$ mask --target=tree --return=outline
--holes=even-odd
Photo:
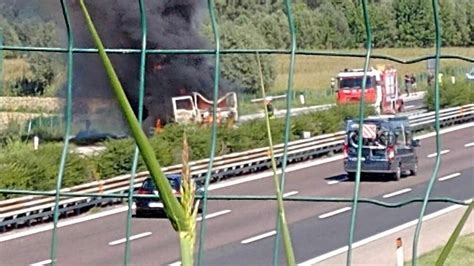
[[[456,12],[454,9],[454,2],[447,0],[441,0],[440,3],[441,26],[442,30],[442,44],[445,46],[458,46],[461,42],[461,36],[458,32],[457,24],[455,24],[456,16]],[[458,14],[459,15],[463,13],[461,10]]]
[[[317,12],[308,8],[304,3],[294,5],[294,12],[296,32],[296,36],[297,44],[298,48],[305,49],[313,49],[321,46],[322,42],[318,37],[318,29],[321,25],[318,25]],[[284,30],[288,31],[288,28]]]
[[[258,76],[258,67],[254,55],[232,54],[222,55],[222,69],[223,77],[241,87],[245,93],[255,93],[258,91],[260,82]],[[237,48],[241,49],[250,48],[266,48],[265,38],[260,34],[255,26],[250,23],[246,25],[240,25],[229,22],[223,22],[220,27],[222,47],[226,49]],[[264,84],[269,90],[273,85],[276,72],[273,58],[269,56],[262,56],[262,65],[264,77]]]
[[[373,46],[377,48],[388,47],[392,47],[395,45],[397,33],[397,29],[395,23],[395,17],[394,12],[391,12],[392,8],[391,4],[385,3],[381,3],[379,4],[370,4],[369,9],[370,17],[373,36]]]
[[[343,13],[349,27],[349,30],[352,36],[352,42],[349,43],[350,47],[348,48],[356,48],[360,46],[364,46],[366,39],[365,27],[364,23],[362,5],[355,2],[351,0],[333,0],[335,8],[339,10]]]
[[[337,49],[350,47],[353,40],[348,23],[342,11],[335,8],[331,2],[324,2],[318,10],[317,14],[318,26],[318,38],[321,43],[321,48],[333,49]]]
[[[19,44],[20,42],[18,35],[13,26],[9,23],[7,19],[1,15],[0,16],[0,34],[3,35],[3,44],[12,45]],[[10,51],[4,51],[4,55],[6,59],[14,57],[14,53]]]
[[[400,47],[427,47],[433,45],[434,37],[433,12],[429,1],[411,0],[399,0],[397,1],[393,1],[393,8],[395,15],[396,26],[398,31],[398,36],[396,45]]]
[[[259,13],[254,20],[257,26],[259,33],[265,37],[265,40],[269,47],[278,49],[279,48],[288,48],[289,44],[289,34],[288,27],[285,14],[281,11],[270,14]]]
[[[466,11],[467,22],[465,25],[461,25],[466,28],[466,29],[469,34],[469,39],[467,44],[465,45],[470,46],[474,45],[474,2],[470,0],[466,0],[466,4],[464,7]]]

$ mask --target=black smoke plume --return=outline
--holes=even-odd
[[[212,57],[204,55],[177,55],[147,54],[145,85],[144,116],[146,127],[153,126],[158,118],[163,123],[169,122],[172,115],[172,108],[171,97],[187,94],[191,92],[199,92],[208,98],[212,98],[214,69]],[[148,28],[147,35],[147,49],[186,49],[209,48],[208,41],[201,35],[202,19],[205,14],[205,1],[191,0],[159,0],[157,1],[145,1]],[[107,48],[141,48],[142,34],[138,1],[122,0],[89,0],[85,2],[101,38]],[[74,98],[81,102],[93,98],[109,99],[114,98],[111,92],[106,75],[97,54],[75,54],[74,59]],[[140,54],[109,54],[114,66],[136,114],[138,109]],[[73,1],[71,6],[75,46],[80,47],[95,47],[85,24],[82,12],[79,7],[79,1]],[[231,85],[222,81],[219,87],[221,92],[229,90]]]

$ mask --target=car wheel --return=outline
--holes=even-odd
[[[395,181],[399,181],[401,178],[401,167],[399,166],[397,166],[396,171],[393,175],[393,177]]]
[[[416,176],[417,174],[418,169],[418,165],[419,164],[415,163],[413,168],[414,169],[410,170],[410,174],[413,176]]]
[[[356,173],[350,172],[348,174],[347,172],[347,177],[349,181],[354,181],[356,176]]]
[[[146,213],[141,209],[136,209],[135,212],[135,216],[138,217],[145,217],[146,215]]]

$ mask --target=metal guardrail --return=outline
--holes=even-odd
[[[334,104],[328,104],[312,106],[292,108],[291,111],[291,116],[295,116],[307,113],[327,110],[337,105],[333,103]],[[238,122],[241,123],[246,122],[257,119],[263,119],[265,115],[263,111],[259,113],[244,115],[240,116]],[[409,96],[402,96],[401,98],[407,103],[423,99],[426,93],[425,91],[421,91]],[[286,113],[286,109],[278,110],[273,113],[277,117],[284,117]],[[407,111],[412,110],[418,110],[426,107],[423,105],[419,105],[412,108],[407,109]]]
[[[40,196],[26,196],[0,201],[0,232],[26,225],[28,226],[34,223],[46,221],[52,218],[54,206],[54,197]],[[233,153],[215,158],[211,181],[216,182],[228,178],[269,169],[271,165],[268,146],[243,152]],[[292,163],[307,160],[333,152],[339,152],[342,148],[345,131],[338,132],[289,142],[288,153],[288,163]],[[109,194],[128,191],[130,174],[126,174],[105,180],[97,181],[60,190],[64,192],[87,193],[98,193]],[[60,211],[63,217],[72,213],[78,214],[93,207],[122,201],[120,199],[79,197],[60,199]],[[440,121],[443,126],[449,126],[474,120],[474,103],[458,107],[443,109],[440,113]],[[409,116],[413,129],[417,131],[430,128],[435,120],[433,111],[420,114]],[[197,182],[203,182],[207,169],[208,159],[190,162],[191,172]],[[283,143],[274,147],[277,163],[281,163],[283,152]],[[181,164],[163,168],[164,173],[176,173],[181,171]],[[135,187],[139,186],[147,176],[149,172],[140,172],[135,179]]]

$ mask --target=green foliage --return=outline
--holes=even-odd
[[[433,21],[433,13],[430,1],[408,0],[401,0],[397,1],[393,1],[393,11],[395,12],[396,24],[398,31],[398,39],[395,44],[400,47],[427,47],[432,45],[434,40],[435,35]]]
[[[350,33],[349,25],[347,19],[344,14],[340,9],[336,8],[329,2],[324,2],[321,6],[318,11],[319,17],[318,21],[318,25],[313,25],[318,28],[318,37],[320,44],[320,48],[331,49],[335,49],[351,47],[354,45],[353,37]]]
[[[274,13],[268,15],[264,13],[259,13],[256,15],[263,17],[263,19],[258,19],[256,20],[258,31],[260,34],[264,36],[266,44],[270,48],[280,49],[289,47],[290,39],[290,35],[287,29],[288,29],[287,21],[285,15],[281,10],[278,10]],[[303,44],[298,42],[300,46]],[[296,17],[296,11],[295,14]]]
[[[4,145],[0,146],[0,187],[5,188],[44,190],[50,190],[54,188],[56,175],[57,176],[61,151],[62,146],[57,143],[41,143],[39,150],[34,151],[32,147],[31,138],[29,143],[23,143],[19,140],[9,139]],[[64,178],[63,187],[71,186],[83,183],[129,173],[132,166],[135,143],[131,138],[124,140],[109,140],[104,143],[105,151],[93,157],[82,156],[71,152],[68,156]],[[184,132],[188,137],[191,161],[207,158],[209,154],[210,142],[210,128],[206,126],[190,125],[167,125],[162,131],[148,139],[161,166],[166,166],[181,163],[181,150]],[[268,141],[265,120],[256,120],[241,125],[235,128],[221,126],[218,131],[218,139],[217,156],[262,147],[268,146]],[[346,105],[335,107],[326,111],[311,113],[294,117],[290,133],[290,140],[299,139],[303,131],[309,131],[314,135],[329,133],[341,130],[345,119],[355,117],[358,112],[358,105]],[[284,128],[284,119],[271,119],[271,126],[272,137],[276,145],[283,142]],[[138,171],[147,170],[141,156],[138,162]],[[371,108],[367,107],[366,114],[372,114]]]
[[[301,49],[342,49],[363,47],[365,42],[365,29],[360,1],[344,0],[323,1],[319,0],[301,0],[292,2],[297,32],[297,46]],[[369,1],[369,14],[371,21],[374,48],[392,47],[431,47],[434,40],[434,30],[432,9],[430,1],[409,0],[387,0],[385,1]],[[242,20],[248,25],[256,25],[260,34],[264,36],[267,47],[276,48],[287,48],[289,43],[288,27],[282,3],[278,1],[237,1],[223,0],[218,2],[218,9],[222,23],[232,23],[239,24]],[[474,3],[469,0],[441,0],[441,16],[443,31],[443,45],[452,46],[468,46],[474,44]]]
[[[448,266],[471,266],[473,263],[473,255],[472,255],[474,243],[474,234],[469,234],[460,236],[455,245],[450,255],[447,259],[443,265]],[[437,260],[442,251],[443,247],[440,247],[436,249],[426,253],[422,255],[416,259],[417,265],[424,266],[431,266],[436,265]],[[407,261],[403,265],[408,266],[414,265],[412,261]]]
[[[467,80],[463,77],[457,77],[455,84],[451,84],[450,77],[445,77],[440,85],[440,108],[453,107],[467,104],[474,103],[474,83]],[[433,87],[429,89],[425,99],[429,110],[434,110],[435,104],[434,91]]]
[[[257,74],[257,64],[253,55],[231,54],[222,55],[222,73],[223,77],[232,82],[239,85],[247,93],[254,93],[258,91],[259,82]],[[261,48],[266,48],[265,38],[260,34],[259,34],[257,29],[245,16],[241,16],[236,19],[235,23],[226,22],[221,24],[220,29],[222,33],[222,46],[227,49]],[[271,87],[275,79],[275,62],[271,57],[265,56],[263,60],[264,82],[267,87]]]
[[[20,41],[17,33],[15,29],[8,21],[5,17],[0,14],[0,32],[3,36],[4,43],[6,39],[14,43],[19,43]],[[3,51],[5,59],[13,58],[14,57],[14,53],[10,51]]]
[[[383,2],[378,5],[370,5],[369,10],[371,22],[373,37],[373,45],[375,48],[390,47],[394,47],[394,41],[397,37],[397,30],[395,22],[395,13],[386,11],[391,9],[391,5],[387,2]]]
[[[5,85],[7,95],[19,96],[32,95],[52,95],[56,93],[57,85],[64,73],[63,59],[61,55],[49,53],[29,52],[15,52],[7,51],[5,54],[7,59],[21,58],[25,58],[28,65],[28,72],[21,77],[14,80],[8,80]],[[3,31],[4,35],[4,44],[9,45],[14,45],[44,47],[51,47],[58,46],[58,34],[57,25],[51,21],[46,21],[37,16],[28,16],[21,14],[21,10],[15,10],[11,7],[0,5],[0,32]]]
[[[61,153],[61,146],[57,144],[42,144],[38,150],[33,150],[32,145],[27,145],[20,142],[12,142],[3,148],[0,157],[0,187],[8,189],[50,190],[54,188],[55,182],[58,172]],[[94,170],[89,161],[75,154],[70,154],[66,163],[64,177],[63,187],[67,187],[87,182],[93,181],[93,174]]]

